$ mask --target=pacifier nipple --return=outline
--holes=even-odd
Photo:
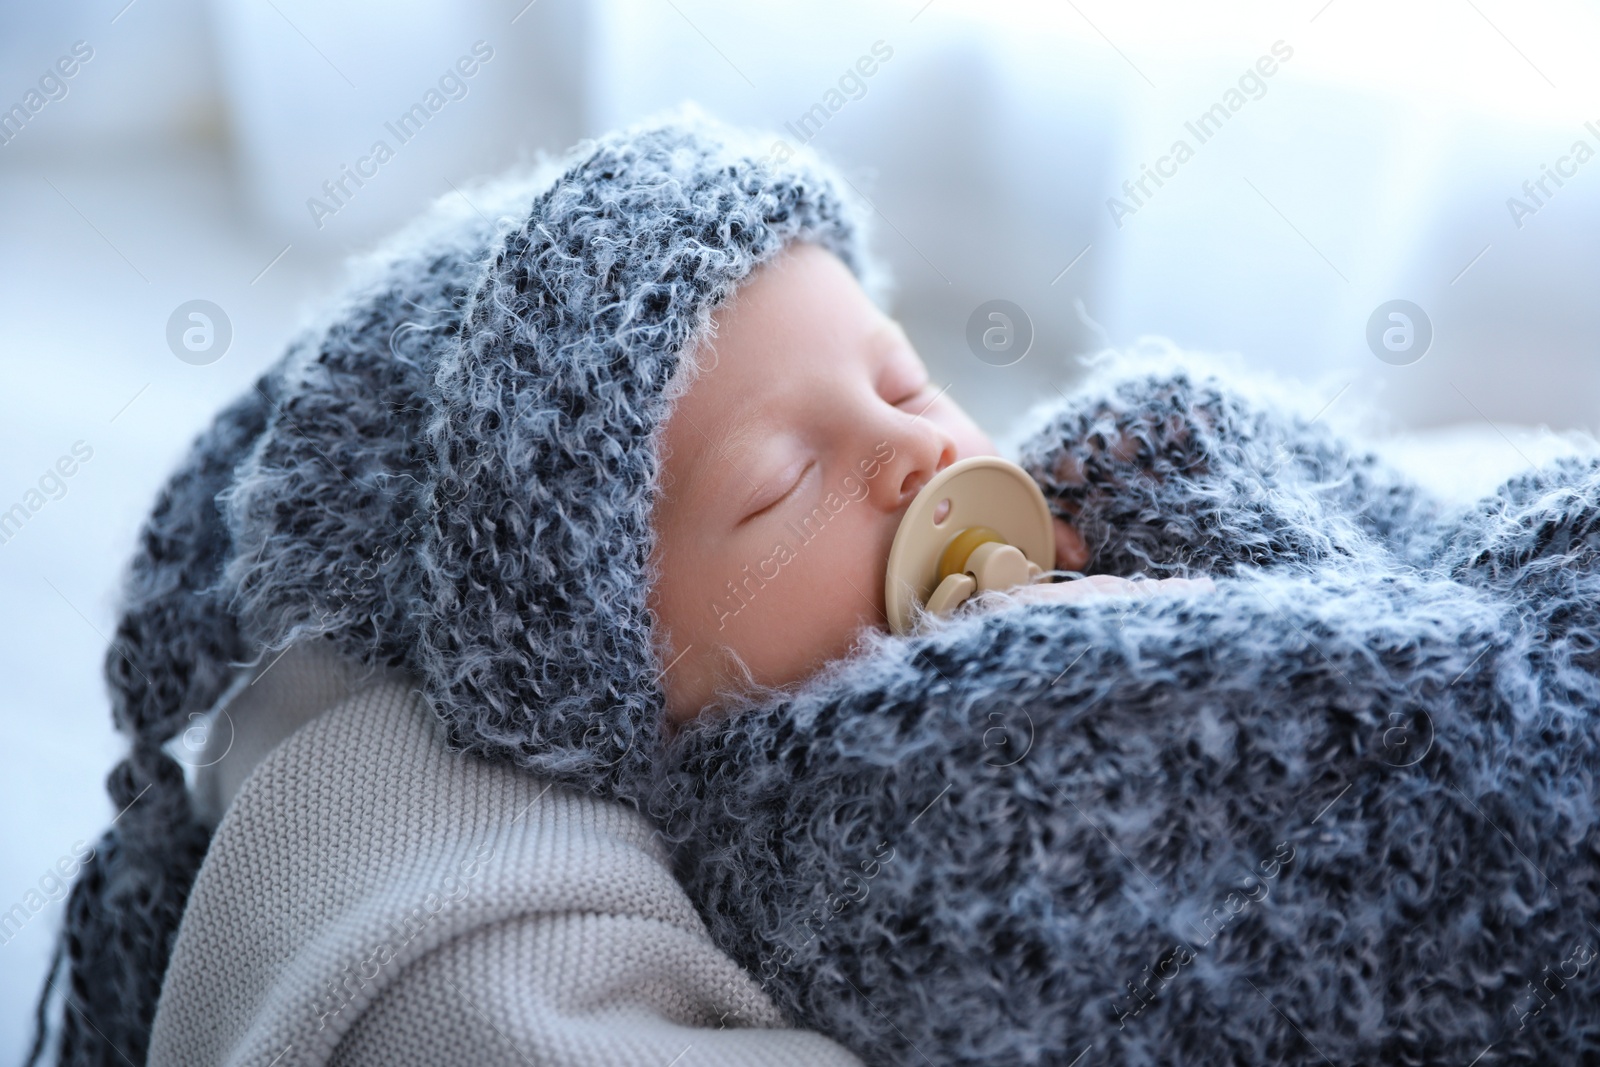
[[[955,463],[934,477],[915,497],[902,520],[892,545],[886,576],[886,606],[890,626],[896,634],[910,633],[919,604],[927,614],[947,615],[978,592],[1004,590],[1029,583],[1054,565],[1054,536],[1049,509],[1037,485],[1019,466],[997,457],[975,457]]]

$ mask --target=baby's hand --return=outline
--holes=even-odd
[[[1022,603],[1049,603],[1072,602],[1105,597],[1127,596],[1143,598],[1215,591],[1214,581],[1205,577],[1193,579],[1175,578],[1136,581],[1109,575],[1093,575],[1085,578],[1056,583],[1043,583],[1019,587],[1004,594]]]
[[[1060,570],[1081,571],[1089,564],[1090,556],[1086,541],[1077,529],[1060,518],[1056,516],[1053,520],[1053,526],[1056,554],[1054,568]]]

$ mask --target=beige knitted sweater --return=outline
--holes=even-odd
[[[851,1054],[820,1035],[791,1029],[750,976],[714,946],[671,870],[649,822],[631,809],[539,781],[519,771],[451,751],[411,678],[392,672],[357,685],[347,663],[297,648],[224,707],[195,791],[201,807],[222,816],[182,920],[155,1018],[149,1064],[335,1065],[624,1065],[687,1067],[694,1064],[859,1065]]]

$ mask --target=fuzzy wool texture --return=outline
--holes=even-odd
[[[1600,1058],[1600,805],[1600,461],[1569,460],[1520,476],[1472,507],[1445,509],[1315,419],[1261,403],[1249,388],[1208,372],[1109,370],[1055,409],[1021,452],[1056,513],[1078,524],[1094,553],[1089,572],[1214,577],[1214,594],[1027,606],[955,619],[910,638],[879,637],[793,693],[751,698],[721,719],[696,722],[675,740],[650,806],[675,844],[678,871],[718,942],[757,976],[781,1008],[877,1064],[1580,1064]]]
[[[762,161],[753,141],[730,148],[706,129],[696,138],[670,128],[621,138],[588,158],[539,200],[527,224],[506,236],[466,309],[460,343],[447,351],[434,379],[429,418],[428,518],[419,554],[423,591],[417,665],[430,682],[428,698],[464,748],[614,796],[635,796],[660,747],[664,700],[647,596],[653,539],[649,523],[661,465],[655,439],[666,418],[668,383],[710,327],[712,312],[754,268],[797,240],[809,240],[836,254],[856,276],[871,278],[857,214],[824,173]]]
[[[867,255],[863,212],[844,199],[840,177],[809,150],[775,157],[769,139],[722,124],[691,105],[577,145],[560,157],[443,201],[433,212],[359,264],[355,279],[273,367],[196,442],[148,517],[123,595],[122,617],[105,665],[117,724],[132,746],[107,783],[121,814],[72,890],[58,961],[66,959],[70,1006],[60,1009],[59,1064],[142,1063],[170,946],[209,837],[191,811],[180,764],[162,747],[224,694],[240,663],[259,663],[303,639],[322,637],[369,672],[396,666],[416,673],[456,747],[604,797],[635,804],[653,764],[663,703],[647,595],[659,425],[690,373],[686,358],[710,332],[712,311],[752,270],[798,240],[832,250],[881,301],[888,277]]]

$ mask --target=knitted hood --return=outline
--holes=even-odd
[[[260,662],[316,634],[368,668],[409,668],[459,747],[604,795],[636,803],[661,737],[660,664],[647,601],[658,434],[674,396],[692,377],[684,357],[709,335],[712,312],[752,270],[798,240],[834,251],[881,302],[886,278],[866,256],[861,216],[841,196],[841,180],[817,158],[725,126],[690,107],[595,140],[438,211],[372,258],[362,280],[196,443],[148,518],[124,591],[124,613],[105,664],[117,722],[133,746],[107,782],[121,816],[74,887],[66,933],[74,1010],[65,1012],[61,1062],[98,1062],[112,1044],[141,1060],[170,941],[207,840],[186,809],[174,738],[223,696],[240,661]]]
[[[400,343],[310,354],[274,434],[247,462],[227,500],[235,552],[225,575],[252,635],[269,654],[308,633],[331,632],[353,656],[412,667],[458,745],[590,788],[626,796],[658,741],[662,696],[648,608],[649,518],[660,465],[654,444],[681,361],[709,331],[711,312],[750,271],[794,240],[815,241],[873,283],[856,224],[829,172],[815,161],[776,163],[748,139],[690,109],[671,121],[636,127],[579,147],[573,162],[492,240],[461,300],[459,315],[383,325]],[[418,396],[387,397],[368,387],[355,394],[322,367],[335,360],[364,381],[415,339]],[[380,465],[363,457],[371,447],[399,450]],[[341,467],[348,456],[370,476],[332,468],[319,452]]]
[[[467,746],[491,754],[503,753],[540,772],[623,788],[648,767],[658,739],[663,704],[646,603],[649,519],[659,464],[653,440],[666,412],[665,386],[708,327],[711,311],[755,266],[798,238],[832,249],[859,274],[865,265],[842,200],[825,175],[750,161],[709,136],[670,126],[605,142],[537,202],[527,224],[508,235],[481,279],[465,314],[462,342],[443,359],[426,436],[430,448],[428,513],[420,556],[423,604],[419,656],[435,706]]]

